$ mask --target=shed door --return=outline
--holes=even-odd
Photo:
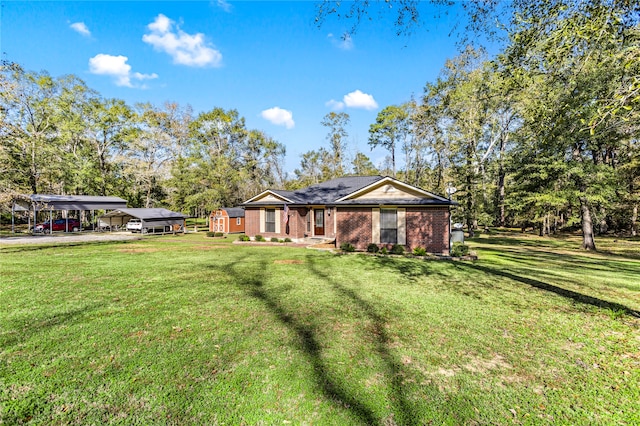
[[[315,217],[314,224],[314,235],[325,235],[324,226],[324,210],[322,209],[315,209],[314,212]]]

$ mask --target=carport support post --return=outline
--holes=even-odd
[[[53,226],[52,213],[52,209],[50,206],[49,217],[50,226],[50,230],[49,234],[52,235],[53,231]]]
[[[15,229],[14,214],[15,202],[12,202],[11,220],[11,232],[14,233],[15,233]]]

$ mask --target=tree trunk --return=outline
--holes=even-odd
[[[582,197],[580,198],[583,239],[582,248],[586,250],[591,250],[596,251],[594,236],[592,219],[590,209],[586,198]]]
[[[500,228],[505,226],[505,171],[503,162],[504,150],[505,144],[501,137],[500,146],[500,156],[499,160],[497,193],[498,215],[497,219],[497,223]]]
[[[606,211],[604,207],[600,207],[600,214],[601,218],[599,222],[598,231],[599,229],[599,235],[602,235],[607,233],[608,229],[608,225],[606,219]]]
[[[638,206],[637,204],[633,206],[633,207],[631,219],[631,235],[635,237],[636,235],[637,237],[637,226],[638,210]]]

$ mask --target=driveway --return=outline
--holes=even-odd
[[[136,235],[129,233],[122,233],[118,232],[110,233],[92,233],[80,233],[53,235],[25,235],[5,237],[0,238],[0,245],[11,244],[36,244],[59,243],[82,242],[109,241],[119,241],[140,239],[141,235]]]

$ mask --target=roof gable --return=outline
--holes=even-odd
[[[449,205],[454,204],[450,200],[419,188],[402,182],[390,177],[376,176],[350,176],[330,180],[294,191],[267,190],[245,202],[244,205],[262,205],[287,203],[294,204],[327,205],[372,204],[435,205]]]
[[[378,201],[382,200],[391,201],[396,200],[409,201],[414,200],[418,201],[425,200],[430,200],[442,202],[448,202],[448,200],[437,195],[389,177],[386,177],[374,183],[337,200],[338,202],[349,201],[367,201],[365,200]]]
[[[271,202],[276,203],[284,203],[282,202],[294,203],[291,199],[287,197],[281,193],[285,191],[279,191],[280,193],[271,190],[267,190],[246,201],[245,204],[250,203],[267,203]]]

